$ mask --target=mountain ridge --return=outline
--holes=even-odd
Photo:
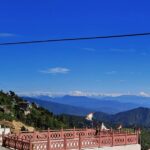
[[[142,107],[139,107],[125,111],[119,112],[115,114],[109,114],[99,111],[93,111],[91,112],[95,112],[94,115],[94,119],[98,121],[103,122],[110,124],[114,124],[118,125],[116,124],[121,124],[125,126],[131,127],[136,126],[146,127],[150,127],[150,108]],[[66,107],[66,111],[68,105],[64,105]],[[75,107],[81,109],[83,108],[81,107]],[[67,113],[68,114],[64,113],[67,115],[71,115]],[[54,108],[58,108],[57,106]],[[76,117],[76,114],[72,114],[75,115]],[[83,115],[81,116],[80,114],[81,118]],[[40,101],[43,102],[45,101]]]
[[[37,98],[24,97],[22,98],[31,102],[34,102],[49,110],[50,111],[54,112],[53,113],[58,115],[63,114],[75,115],[80,116],[84,116],[91,112],[95,111],[94,110],[86,108],[78,107],[70,105],[57,103],[52,101],[42,100],[41,100]]]
[[[123,102],[115,100],[103,99],[99,99],[90,97],[82,96],[74,96],[66,95],[62,97],[50,97],[46,96],[30,97],[29,98],[29,99],[32,98],[38,99],[44,101],[48,101],[56,103],[68,105],[77,107],[81,107],[85,109],[89,109],[93,111],[99,111],[110,114],[114,114],[119,112],[128,110],[133,109],[141,106],[138,104]],[[27,98],[28,100],[28,97],[26,97]],[[117,106],[119,107],[116,107]]]

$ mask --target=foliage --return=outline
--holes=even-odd
[[[4,120],[3,119],[11,121],[13,120],[17,120],[22,122],[26,124],[34,127],[38,129],[45,129],[52,128],[50,129],[62,128],[66,128],[67,126],[65,120],[63,120],[57,116],[53,115],[53,113],[41,107],[39,107],[34,103],[31,104],[19,97],[13,92],[11,90],[9,93],[5,93],[2,91],[0,91],[0,109],[1,107],[0,114],[0,120]],[[27,114],[25,114],[26,111],[30,112]]]
[[[143,129],[141,133],[141,137],[140,140],[142,148],[142,150],[148,150],[150,147],[150,129]]]

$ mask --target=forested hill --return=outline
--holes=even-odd
[[[34,103],[30,103],[17,96],[14,92],[11,91],[7,93],[5,93],[2,91],[0,91],[0,120],[4,120],[3,119],[10,121],[14,120],[22,122],[27,125],[33,126],[34,127],[38,129],[45,129],[49,128],[53,129],[60,128],[64,128],[71,127],[71,125],[73,126],[76,124],[72,123],[68,124],[66,119],[68,119],[68,117],[66,117],[63,115],[57,116],[59,115],[55,115],[47,110],[39,106]]]
[[[97,120],[106,122],[110,122],[108,123],[112,125],[115,124],[121,124],[125,127],[133,127],[138,126],[136,127],[140,127],[144,128],[142,127],[150,128],[150,109],[148,108],[141,107],[127,111],[121,112],[114,115],[107,115],[106,117],[102,117],[101,114],[102,113],[96,112],[94,115],[96,119]]]

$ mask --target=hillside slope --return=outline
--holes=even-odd
[[[27,125],[34,127],[38,129],[45,129],[49,128],[54,129],[56,128],[67,127],[66,122],[65,123],[62,119],[62,117],[57,116],[42,107],[37,106],[35,103],[30,103],[17,96],[14,92],[10,91],[9,93],[5,93],[2,91],[0,91],[0,120],[4,120],[3,119],[10,121],[14,120],[19,121]]]
[[[148,108],[141,107],[127,111],[115,114],[116,115],[108,115],[103,118],[101,115],[101,113],[97,112],[96,112],[94,116],[97,120],[106,122],[110,122],[108,123],[114,125],[116,124],[116,125],[118,124],[122,124],[124,126],[133,127],[137,126],[144,127],[150,127],[150,109]]]
[[[121,123],[125,125],[126,126],[132,126],[136,125],[134,126],[150,127],[150,109],[148,108],[140,107],[138,108],[124,112],[119,113],[113,116],[113,122],[116,123]]]

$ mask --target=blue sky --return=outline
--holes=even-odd
[[[68,93],[81,94],[86,93],[103,94],[135,94],[150,95],[150,82],[149,78],[150,74],[150,39],[149,35],[144,37],[139,37],[119,39],[109,39],[85,41],[77,41],[58,43],[53,43],[26,45],[6,46],[0,46],[0,88],[7,91],[12,90],[18,93]],[[0,42],[8,42],[28,40],[42,40],[52,38],[77,37],[119,34],[150,32],[150,18],[150,8],[149,10],[150,1],[146,0],[141,1],[139,0],[91,0],[62,0],[64,1],[57,0],[53,1],[49,0],[28,0],[24,1],[16,0],[6,0],[0,2]]]

